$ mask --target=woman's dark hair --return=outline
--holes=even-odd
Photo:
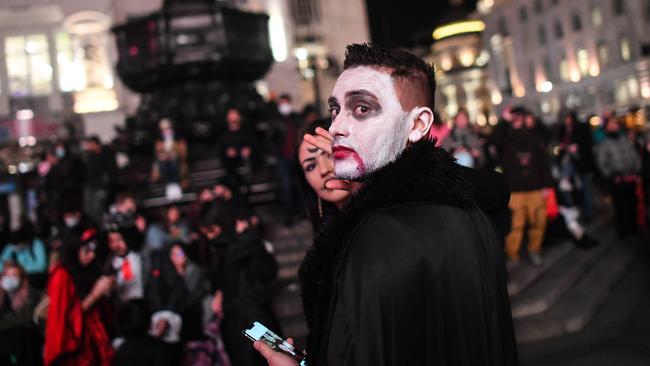
[[[299,158],[299,150],[305,134],[315,135],[316,134],[315,130],[319,127],[323,128],[327,130],[331,124],[331,119],[318,119],[313,122],[306,124],[299,133],[297,137],[294,160],[300,185],[304,200],[307,205],[307,209],[315,231],[320,229],[324,218],[338,212],[338,210],[333,203],[321,200],[321,204],[323,217],[320,216],[318,205],[318,197],[316,193],[308,183],[305,177],[305,173]]]
[[[90,245],[97,242],[97,236],[91,232],[96,229],[87,229],[83,235],[83,239],[78,237],[70,236],[63,238],[63,244],[61,250],[61,264],[68,272],[71,276],[74,283],[77,296],[82,299],[90,292],[95,282],[101,274],[97,258],[87,266],[83,267],[79,261],[79,252],[84,245]]]
[[[10,242],[15,245],[20,244],[24,244],[28,246],[32,257],[36,255],[33,251],[33,242],[36,237],[36,230],[34,226],[30,220],[26,216],[22,216],[20,220],[20,227],[16,230],[12,232],[9,237]]]

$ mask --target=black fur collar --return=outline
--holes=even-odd
[[[396,160],[368,176],[364,181],[363,187],[357,192],[339,214],[331,216],[315,236],[313,245],[308,251],[301,267],[300,276],[302,283],[302,300],[309,330],[307,341],[308,361],[309,366],[321,366],[325,350],[335,298],[337,281],[344,263],[350,238],[359,224],[375,210],[415,203],[428,203],[467,207],[473,204],[472,192],[468,183],[462,178],[459,167],[448,153],[440,148],[436,148],[434,141],[421,141],[408,147]]]

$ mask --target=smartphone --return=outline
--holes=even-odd
[[[244,329],[243,334],[252,341],[262,341],[272,349],[275,351],[284,353],[299,362],[301,366],[305,366],[306,364],[304,360],[305,353],[297,349],[287,341],[277,335],[259,322],[254,322],[250,329]]]

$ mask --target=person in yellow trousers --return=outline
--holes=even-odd
[[[496,130],[490,139],[492,144],[496,146],[499,153],[499,162],[512,193],[509,205],[512,215],[512,228],[505,241],[505,248],[508,259],[508,267],[514,267],[519,263],[521,244],[523,240],[525,227],[528,227],[528,256],[533,265],[541,265],[543,261],[541,254],[542,244],[547,221],[546,212],[546,198],[548,191],[553,185],[549,157],[545,149],[541,137],[525,126],[524,120],[526,112],[523,108],[516,107],[512,109],[513,121]]]

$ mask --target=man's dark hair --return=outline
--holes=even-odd
[[[88,137],[87,136],[86,141],[89,142],[95,143],[100,146],[102,146],[101,141],[97,135],[93,135]]]
[[[347,46],[343,69],[345,70],[360,66],[374,67],[380,69],[387,69],[390,74],[396,81],[396,90],[403,108],[409,110],[416,106],[427,106],[433,110],[435,106],[434,100],[436,87],[434,66],[414,55],[401,49],[388,49],[365,44],[352,44]]]

